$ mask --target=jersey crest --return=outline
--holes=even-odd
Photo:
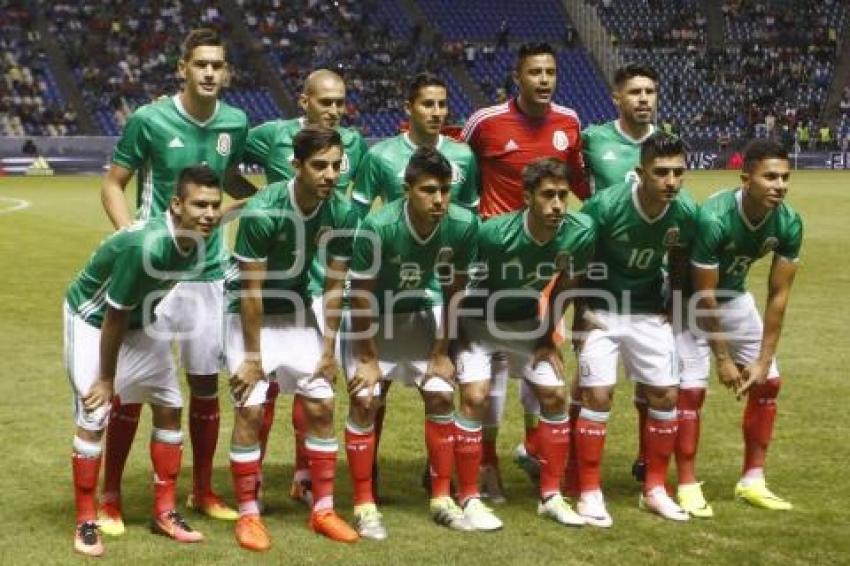
[[[559,151],[566,151],[569,146],[569,140],[567,134],[562,130],[556,130],[553,135],[552,142],[554,148]]]
[[[774,250],[778,247],[778,238],[771,236],[764,240],[760,250],[759,257],[763,256],[769,253]]]
[[[343,152],[341,164],[340,169],[340,173],[342,174],[346,174],[349,172],[350,168],[350,162],[347,154]]]
[[[663,240],[663,244],[665,248],[675,247],[680,245],[679,236],[680,238],[680,231],[678,227],[670,227],[666,232]]]
[[[216,150],[218,154],[222,156],[226,156],[230,154],[231,148],[231,143],[232,143],[230,134],[225,132],[219,134],[216,145]]]

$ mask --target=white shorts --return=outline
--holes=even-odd
[[[538,339],[524,337],[540,327],[541,322],[536,318],[506,322],[497,322],[480,319],[462,318],[461,325],[469,342],[468,349],[462,349],[458,352],[456,362],[458,382],[466,383],[490,379],[493,363],[509,363],[510,375],[521,375],[529,382],[539,386],[556,387],[565,385],[563,379],[559,378],[549,363],[540,363],[536,369],[531,368],[531,363]],[[497,325],[494,332],[490,325]]]
[[[277,382],[282,393],[297,394],[313,399],[332,399],[335,391],[325,379],[312,379],[322,353],[322,339],[312,311],[308,310],[298,314],[265,315],[261,330],[261,350],[263,371],[270,381],[261,381],[256,384],[246,400],[239,402],[234,401],[235,406],[256,406],[265,402],[267,390],[271,381]],[[225,315],[225,348],[227,367],[231,375],[235,373],[245,358],[241,318],[239,314],[229,313]]]
[[[720,303],[720,309],[719,316],[721,331],[726,333],[731,355],[737,364],[744,366],[754,363],[758,358],[761,350],[763,334],[763,324],[753,296],[749,293],[745,293],[733,299]],[[780,375],[775,357],[768,371],[768,378],[775,378]]]
[[[222,342],[223,280],[216,281],[186,281],[178,283],[168,294],[157,307],[156,314],[161,321],[161,325],[179,345],[181,365],[189,375],[217,375],[222,366]]]
[[[617,359],[621,358],[627,374],[633,380],[650,386],[661,387],[677,386],[679,381],[674,362],[675,344],[672,328],[662,315],[652,314],[621,314],[595,309],[593,313],[606,330],[596,329],[590,331],[578,357],[579,367],[579,384],[583,387],[604,387],[616,385]]]
[[[162,406],[178,408],[182,407],[182,397],[168,341],[155,338],[143,329],[127,331],[120,347],[113,391],[125,403],[149,403]],[[90,412],[85,410],[82,400],[100,375],[100,346],[101,330],[87,323],[80,317],[73,314],[66,304],[64,308],[64,350],[65,368],[70,379],[74,398],[75,423],[81,428],[92,431],[99,431],[105,429],[110,408],[108,404]]]
[[[439,313],[439,307],[433,310],[388,315],[380,314],[375,321],[379,329],[374,338],[378,353],[378,362],[383,381],[401,380],[408,385],[415,385],[424,391],[433,392],[453,392],[453,387],[440,378],[425,379],[431,349],[435,337],[437,317]],[[354,345],[350,336],[344,336],[342,342],[342,358],[347,377],[350,381],[356,371],[358,363],[354,350]],[[351,326],[350,313],[345,312],[343,325],[346,335],[350,332]],[[380,384],[376,384],[372,393],[377,396],[380,392]],[[367,396],[369,391],[361,390],[357,396]]]
[[[690,330],[683,330],[675,334],[677,369],[680,381],[679,386],[683,389],[705,389],[708,384],[710,369],[711,350],[705,337],[696,335]]]

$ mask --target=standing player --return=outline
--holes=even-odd
[[[218,33],[209,29],[196,29],[189,33],[183,44],[178,70],[185,83],[180,94],[140,107],[131,116],[114,152],[112,164],[103,182],[102,197],[104,208],[116,228],[126,227],[131,221],[123,191],[135,172],[138,178],[137,217],[143,220],[163,215],[173,194],[179,172],[188,165],[204,163],[225,179],[224,186],[233,194],[242,195],[252,188],[234,171],[240,160],[248,128],[246,113],[219,101],[219,94],[228,74],[225,47]],[[213,518],[235,520],[237,514],[221,502],[211,487],[212,466],[219,430],[218,373],[221,364],[222,250],[220,233],[217,229],[210,238],[204,271],[191,281],[182,281],[161,306],[160,314],[164,322],[178,335],[182,365],[186,371],[191,392],[189,425],[193,454],[193,490],[187,505]],[[120,536],[124,531],[121,509],[120,486],[124,465],[137,428],[140,404],[123,402],[118,395],[108,430],[102,506],[100,512],[101,529],[107,534]]]
[[[717,370],[721,383],[739,396],[747,394],[747,401],[743,419],[745,450],[742,477],[735,488],[735,496],[755,506],[775,510],[790,510],[791,503],[773,494],[767,487],[764,476],[764,465],[777,411],[776,402],[781,382],[775,355],[798,262],[803,230],[801,216],[784,202],[789,186],[790,166],[787,153],[779,144],[766,140],[755,140],[745,148],[741,188],[718,193],[709,198],[701,208],[697,223],[697,236],[692,257],[692,271],[695,296],[702,312],[709,311],[702,321],[717,363]],[[763,325],[752,295],[744,287],[751,264],[768,253],[774,253],[768,279],[768,294]]]
[[[310,528],[336,541],[355,542],[359,535],[334,513],[333,492],[337,447],[333,424],[333,385],[338,369],[335,357],[336,334],[339,325],[343,283],[351,252],[351,240],[358,220],[348,201],[336,191],[343,160],[343,147],[340,134],[334,129],[309,126],[299,131],[293,138],[293,165],[297,173],[292,181],[271,184],[250,200],[242,213],[233,253],[233,267],[228,271],[227,288],[230,301],[226,321],[226,351],[236,409],[230,459],[240,516],[234,533],[241,546],[258,552],[269,549],[271,542],[259,514],[257,495],[260,473],[260,432],[264,403],[270,380],[302,398],[306,429],[305,449],[308,468],[312,477],[313,498]],[[309,303],[308,270],[320,248],[329,258],[325,289],[328,302],[324,338]],[[341,236],[333,237],[334,231],[348,231]]]
[[[524,44],[519,50],[513,77],[519,92],[517,97],[504,103],[479,110],[472,115],[463,129],[462,136],[475,152],[481,171],[481,198],[479,208],[481,217],[486,219],[498,214],[517,210],[523,206],[522,170],[531,162],[542,157],[553,157],[567,162],[571,190],[581,199],[588,198],[590,190],[584,174],[580,120],[574,110],[552,103],[557,81],[557,64],[555,52],[548,43]],[[500,366],[494,374],[484,432],[484,456],[482,460],[482,474],[486,492],[496,501],[503,501],[496,446],[498,427],[502,417],[508,377],[506,368]],[[522,396],[526,414],[526,442],[517,449],[518,460],[531,475],[536,475],[535,461],[526,455],[536,453],[535,431],[539,409],[534,396],[523,383]]]
[[[375,503],[372,488],[375,447],[375,418],[382,380],[398,379],[417,384],[425,406],[426,419],[425,428],[431,475],[431,512],[436,522],[458,530],[499,528],[502,524],[477,498],[462,511],[450,496],[450,485],[458,439],[464,443],[465,434],[453,417],[454,367],[448,356],[449,324],[455,325],[455,295],[463,289],[469,264],[474,259],[479,220],[470,211],[449,202],[452,169],[447,159],[434,148],[420,147],[411,157],[405,171],[406,198],[395,200],[365,218],[355,238],[352,263],[351,315],[352,331],[343,347],[351,401],[346,432],[346,448],[353,481],[355,512],[359,534],[369,539],[384,540],[387,535]]]
[[[368,149],[363,137],[357,130],[340,126],[340,122],[345,110],[346,87],[342,78],[334,72],[326,69],[320,69],[308,74],[298,102],[304,112],[304,116],[287,120],[272,120],[249,130],[244,160],[262,165],[268,183],[293,180],[296,172],[292,164],[295,135],[306,126],[320,126],[336,129],[341,137],[344,151],[336,189],[344,198]],[[292,421],[295,438],[295,470],[290,496],[311,505],[310,477],[304,444],[306,429],[305,415],[301,396],[295,395],[293,402]],[[274,418],[275,403],[278,395],[277,383],[273,383],[268,392],[260,435],[261,451],[265,454],[267,440]],[[319,262],[315,262],[311,267],[311,291],[314,296],[322,295],[323,272]],[[315,301],[316,317],[321,323],[323,317],[320,309],[321,301]]]
[[[642,144],[638,179],[610,187],[587,202],[582,210],[594,219],[597,227],[597,242],[594,262],[605,269],[604,277],[588,277],[586,301],[589,315],[599,323],[587,335],[579,354],[579,384],[582,389],[582,407],[576,425],[576,437],[580,494],[578,511],[590,525],[610,528],[612,520],[606,509],[600,486],[600,466],[616,377],[618,357],[622,360],[629,377],[643,384],[648,402],[648,415],[645,434],[648,467],[640,503],[665,518],[682,522],[689,517],[666,493],[665,484],[668,463],[674,448],[677,425],[676,402],[678,383],[674,365],[675,341],[665,310],[662,294],[662,261],[666,254],[670,255],[671,270],[687,270],[685,250],[693,238],[696,204],[681,188],[686,165],[684,145],[680,139],[657,132]],[[679,273],[671,273],[671,280],[681,280]]]
[[[560,489],[568,448],[570,426],[565,399],[562,359],[553,334],[568,301],[561,299],[561,292],[578,288],[594,249],[594,228],[592,219],[580,213],[568,213],[566,201],[569,189],[565,164],[553,158],[543,158],[526,167],[523,173],[526,206],[522,210],[497,216],[483,224],[479,236],[478,260],[482,263],[483,277],[473,279],[473,289],[465,304],[468,315],[461,321],[470,344],[458,354],[458,379],[461,384],[461,405],[455,420],[464,424],[456,437],[456,456],[461,500],[478,496],[478,465],[480,461],[481,422],[495,356],[506,358],[509,367],[528,382],[542,409],[538,435],[540,466],[540,501],[537,512],[564,525],[579,526],[585,523],[561,496]],[[553,279],[558,281],[549,296],[549,307],[543,320],[536,315],[541,293]],[[457,446],[468,437],[474,437],[465,451],[473,453],[462,459]],[[470,459],[471,481],[464,482],[464,466]],[[479,307],[474,315],[470,307]]]
[[[150,402],[153,414],[153,428],[150,449],[154,472],[155,505],[151,529],[181,542],[198,542],[204,537],[188,526],[176,509],[175,492],[182,454],[182,435],[180,423],[182,400],[168,341],[160,338],[154,326],[154,308],[161,298],[180,278],[203,269],[205,245],[221,219],[221,195],[218,178],[207,166],[187,168],[181,172],[167,212],[154,219],[130,225],[113,234],[100,245],[68,289],[65,299],[65,364],[73,386],[76,426],[72,459],[77,524],[74,542],[75,551],[91,556],[102,556],[103,548],[96,522],[96,490],[102,450],[101,441],[113,393],[132,403]]]

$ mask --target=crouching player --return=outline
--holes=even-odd
[[[429,456],[432,492],[430,507],[434,520],[453,529],[496,528],[501,524],[480,503],[472,507],[480,521],[473,523],[451,498],[450,483],[456,459],[462,484],[477,480],[477,465],[462,465],[476,431],[462,422],[455,423],[453,398],[455,369],[448,355],[448,320],[453,317],[452,298],[465,287],[467,268],[474,257],[478,231],[478,220],[471,212],[448,202],[453,168],[435,148],[421,147],[413,153],[405,170],[405,197],[394,201],[366,217],[355,236],[351,273],[351,331],[343,348],[351,401],[346,433],[346,449],[353,482],[355,511],[360,536],[381,541],[387,536],[372,493],[372,467],[375,455],[375,416],[380,395],[379,380],[401,380],[416,384],[424,402],[426,443]]]
[[[96,521],[95,495],[102,453],[101,442],[113,393],[128,403],[150,403],[154,414],[150,450],[154,473],[154,501],[152,530],[181,542],[199,542],[204,536],[190,528],[175,508],[175,486],[181,463],[182,448],[181,415],[182,400],[168,338],[154,326],[153,308],[177,281],[197,274],[203,269],[206,243],[221,219],[221,192],[218,176],[205,165],[185,168],[180,174],[167,214],[143,223],[135,223],[118,231],[103,242],[68,289],[65,300],[64,334],[65,362],[73,386],[76,427],[72,459],[77,525],[74,543],[75,551],[91,556],[102,556],[103,547]]]
[[[581,213],[568,213],[566,200],[569,192],[566,164],[554,158],[544,158],[529,165],[523,170],[524,207],[518,211],[494,217],[483,224],[480,230],[478,256],[482,273],[474,277],[461,324],[468,344],[460,350],[457,358],[458,378],[461,383],[461,407],[456,419],[471,430],[479,430],[493,364],[506,359],[514,375],[522,375],[542,407],[537,435],[540,466],[540,499],[538,513],[565,525],[581,526],[585,521],[572,510],[560,492],[570,437],[566,403],[563,364],[553,333],[567,303],[561,292],[579,287],[594,248],[594,228],[592,219]],[[542,322],[537,313],[542,290],[555,278],[559,280],[550,296],[549,308]],[[476,467],[481,456],[480,437],[473,446]],[[470,493],[461,481],[461,497],[477,497],[477,491]]]
[[[260,433],[269,381],[276,382],[282,391],[301,395],[307,419],[306,451],[313,484],[312,510],[309,525],[315,531],[340,542],[354,542],[360,537],[334,512],[333,491],[338,446],[333,428],[334,384],[338,368],[335,358],[335,338],[339,325],[343,283],[351,252],[351,242],[357,219],[348,201],[335,192],[343,159],[343,145],[338,131],[309,125],[294,135],[294,180],[269,185],[249,201],[241,216],[233,253],[234,264],[227,274],[228,311],[225,324],[225,348],[235,406],[230,461],[240,516],[234,532],[240,546],[260,552],[269,549],[272,543],[260,517],[257,497],[261,470]],[[326,306],[324,339],[310,307],[310,295],[307,289],[309,268],[316,254],[325,252],[329,260],[325,286]]]
[[[784,202],[789,187],[790,167],[787,153],[779,144],[764,140],[755,140],[745,149],[741,188],[716,193],[704,203],[698,216],[696,241],[691,259],[693,282],[699,309],[699,321],[705,330],[715,357],[720,382],[740,396],[746,394],[747,398],[743,419],[745,450],[742,476],[735,488],[735,496],[757,507],[775,510],[790,510],[791,503],[773,494],[767,487],[764,476],[764,465],[777,411],[776,400],[781,384],[775,354],[793,281],[796,274],[803,229],[800,216]],[[752,263],[769,253],[773,254],[768,280],[768,294],[763,325],[752,295],[746,289],[746,277]]]

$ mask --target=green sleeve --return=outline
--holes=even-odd
[[[359,173],[359,168],[364,162],[369,149],[364,137],[359,132],[355,132],[355,157],[350,164],[351,170],[354,172],[355,176]]]
[[[380,160],[373,152],[368,152],[362,162],[357,173],[352,194],[352,201],[357,205],[358,213],[360,213],[362,218],[369,211],[374,200],[377,198],[379,189],[382,185],[382,169]]]
[[[579,243],[573,251],[571,268],[574,274],[579,274],[584,273],[587,269],[594,256],[596,237],[595,224],[588,228]]]
[[[144,118],[138,110],[132,114],[126,124],[113,154],[112,161],[117,164],[129,170],[138,170],[146,160],[149,154],[151,142],[150,135]]]
[[[478,205],[479,199],[479,176],[477,162],[474,154],[470,150],[467,163],[466,177],[462,186],[461,186],[457,196],[457,203],[468,209],[474,210]]]
[[[274,227],[271,219],[248,208],[240,217],[239,225],[232,254],[240,261],[266,261],[274,236]]]
[[[794,215],[790,222],[782,232],[779,244],[775,253],[787,259],[795,261],[799,259],[800,251],[802,245],[803,231],[803,226],[801,218],[798,213]]]
[[[250,129],[247,133],[244,152],[244,161],[264,166],[265,167],[270,154],[275,132],[275,122],[269,121]]]
[[[233,146],[234,150],[231,155],[229,165],[235,165],[237,166],[245,159],[247,139],[249,134],[247,119],[244,126],[236,134]]]
[[[591,217],[596,225],[599,226],[603,224],[603,211],[604,207],[602,203],[602,197],[605,193],[598,193],[584,202],[584,204],[580,210],[580,212]]]
[[[367,219],[361,223],[355,235],[352,246],[352,257],[350,270],[354,276],[367,277],[373,277],[377,275],[374,271],[376,267],[380,268],[380,237],[378,231],[374,226],[370,219]],[[376,242],[379,247],[375,249]]]
[[[471,221],[462,234],[458,242],[454,242],[454,248],[457,253],[455,260],[455,265],[456,269],[463,271],[467,270],[472,262],[474,262],[478,255],[478,247],[479,221],[477,217],[473,216]]]
[[[697,216],[696,227],[696,234],[693,243],[691,255],[691,262],[698,266],[708,268],[718,267],[720,263],[720,255],[723,238],[723,230],[719,221],[706,214],[699,213]]]
[[[145,266],[144,249],[139,245],[134,245],[123,251],[118,256],[112,268],[110,281],[106,296],[109,304],[115,308],[122,310],[131,310],[138,306],[144,299],[144,290],[152,278]]]
[[[353,208],[349,208],[345,214],[342,224],[338,229],[341,234],[332,238],[328,245],[328,254],[330,258],[343,259],[349,259],[352,257],[353,235],[357,227],[358,219],[357,214]]]

